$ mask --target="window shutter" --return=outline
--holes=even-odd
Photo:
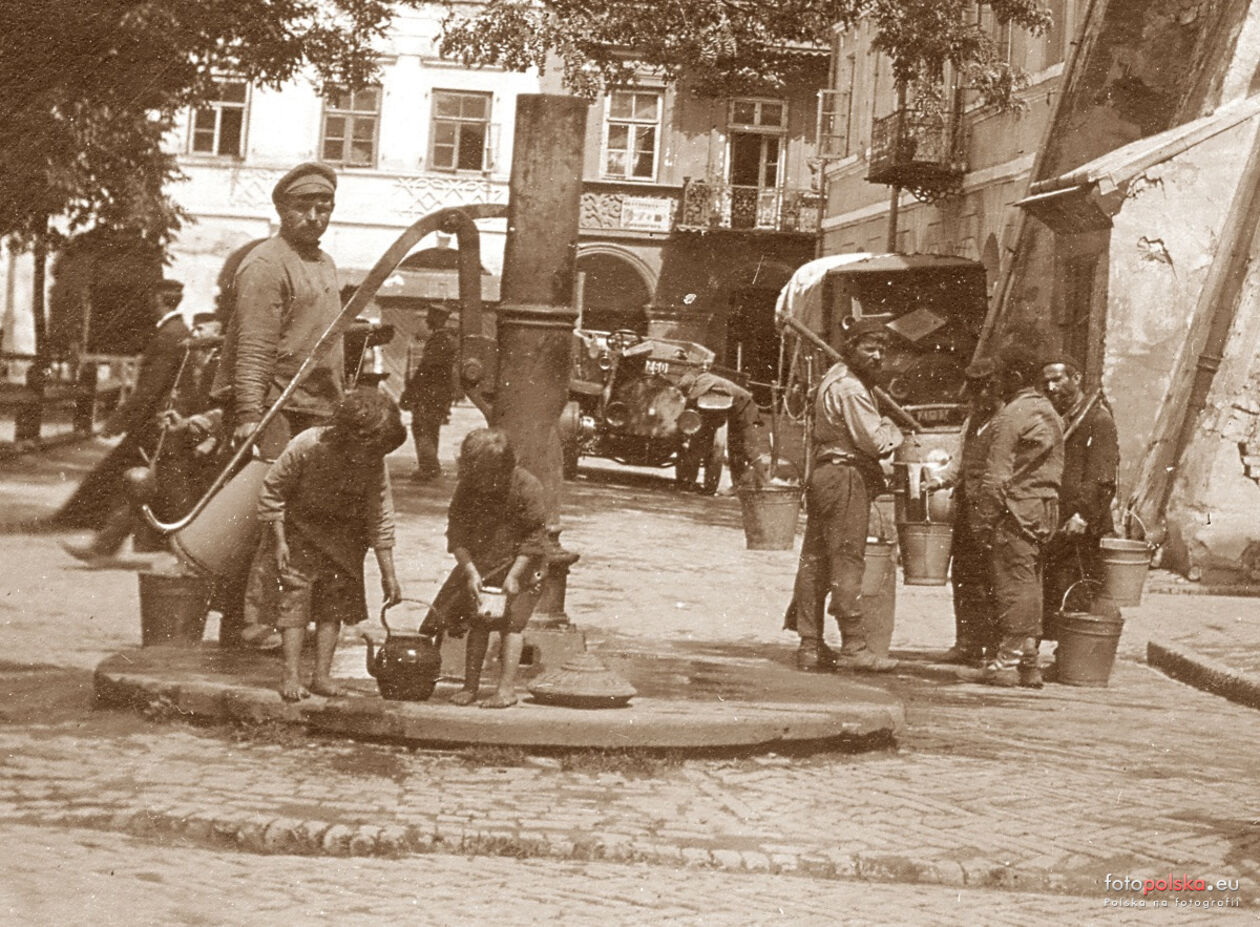
[[[848,152],[848,118],[850,90],[823,89],[818,91],[818,101],[816,125],[817,136],[815,140],[817,156],[822,159],[837,159],[845,157]]]

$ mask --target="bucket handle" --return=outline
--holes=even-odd
[[[1136,511],[1128,508],[1122,521],[1125,529],[1125,537],[1129,538],[1129,532],[1130,520],[1136,520],[1141,529],[1142,535],[1140,539],[1146,542],[1148,547],[1153,548],[1149,541],[1147,527]]]
[[[1071,593],[1077,586],[1084,585],[1090,585],[1099,587],[1103,587],[1103,583],[1097,580],[1088,578],[1084,578],[1069,585],[1065,591],[1061,602],[1060,613],[1065,613],[1068,598]]]

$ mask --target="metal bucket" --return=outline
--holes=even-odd
[[[897,526],[906,585],[945,585],[947,581],[953,530],[952,525],[932,522],[902,522]]]
[[[800,511],[802,490],[796,486],[768,486],[764,487],[746,487],[738,490],[746,539],[746,548],[752,550],[788,550],[792,548]]]
[[[1123,620],[1110,597],[1101,588],[1091,607],[1111,614],[1067,611],[1067,600],[1073,589],[1080,585],[1100,585],[1093,581],[1087,580],[1071,585],[1065,593],[1062,607],[1057,617],[1058,648],[1056,652],[1057,681],[1069,685],[1093,687],[1107,687],[1123,626]]]
[[[166,645],[177,646],[193,646],[202,641],[213,583],[197,575],[150,572],[140,572],[139,587],[142,646]]]
[[[893,542],[868,538],[865,549],[865,564],[861,592],[861,607],[868,646],[878,657],[887,658],[894,626],[896,593],[896,572]]]
[[[1102,581],[1105,594],[1118,605],[1139,605],[1152,556],[1152,547],[1144,540],[1105,537],[1100,539],[1100,550],[1102,565]]]
[[[260,531],[257,516],[257,505],[263,480],[272,464],[259,458],[251,458],[208,502],[205,507],[191,523],[171,534],[168,539],[173,552],[182,560],[202,572],[222,577],[231,576],[243,571],[256,551]]]

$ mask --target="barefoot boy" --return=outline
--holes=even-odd
[[[258,506],[259,519],[267,526],[251,568],[249,598],[271,613],[272,623],[282,631],[284,666],[280,695],[291,702],[315,694],[334,697],[347,694],[330,678],[331,663],[342,624],[355,624],[367,617],[362,566],[368,546],[375,550],[386,604],[395,604],[402,599],[393,561],[394,509],[384,457],[404,442],[406,434],[397,405],[378,389],[360,388],[347,393],[335,407],[331,425],[307,429],[292,439],[266,475]],[[316,666],[308,688],[299,679],[299,662],[305,630],[311,620],[316,623]]]
[[[476,700],[490,632],[501,632],[500,675],[495,693],[480,703],[483,708],[504,708],[516,703],[515,681],[523,646],[522,634],[536,603],[546,540],[544,498],[541,484],[532,474],[515,465],[515,455],[504,432],[494,429],[478,429],[467,434],[460,448],[458,482],[448,511],[448,548],[458,563],[439,592],[421,630],[432,634],[442,627],[457,636],[468,630],[464,687],[450,698],[452,703],[466,706]],[[482,618],[482,588],[501,585],[507,597],[506,615],[490,619]]]

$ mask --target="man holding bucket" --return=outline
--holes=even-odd
[[[813,441],[812,469],[806,489],[807,519],[789,621],[801,637],[796,666],[804,671],[824,671],[839,668],[877,672],[893,669],[895,661],[876,656],[870,649],[860,601],[869,518],[873,500],[885,486],[879,461],[902,444],[902,434],[893,422],[879,414],[871,388],[878,383],[890,335],[884,324],[875,318],[857,318],[845,329],[841,360],[831,367],[820,382],[811,410]],[[823,643],[824,603],[830,591],[830,612],[836,617],[843,642],[838,655]]]
[[[999,686],[1041,688],[1042,682],[1037,658],[1042,616],[1042,582],[1040,561],[1043,546],[1058,526],[1058,492],[1063,469],[1063,432],[1056,410],[1039,391],[1042,363],[1028,348],[1014,344],[1001,352],[998,363],[998,383],[1006,404],[992,419],[988,453],[976,500],[976,523],[979,543],[989,550],[996,618],[1002,636],[996,654],[985,667],[980,681]]]
[[[1119,459],[1117,430],[1112,414],[1099,389],[1088,397],[1081,388],[1082,366],[1068,354],[1055,355],[1042,369],[1042,388],[1061,417],[1065,432],[1064,470],[1059,495],[1060,527],[1046,546],[1043,638],[1058,640],[1055,616],[1070,585],[1082,580],[1102,581],[1100,539],[1114,533],[1111,504],[1115,494]]]
[[[282,392],[328,326],[338,317],[341,307],[336,268],[332,258],[318,246],[333,213],[337,176],[331,167],[309,161],[289,170],[275,185],[271,195],[280,220],[280,233],[252,248],[240,263],[233,280],[232,310],[211,394],[224,407],[225,428],[235,447],[254,436],[266,411]],[[275,459],[295,435],[307,428],[327,423],[344,390],[343,341],[338,337],[257,440],[257,451],[267,460]],[[243,600],[247,573],[225,577],[218,592],[223,612],[221,644],[266,642],[273,635],[271,627],[252,618],[257,610]]]
[[[978,519],[976,503],[987,460],[993,418],[999,406],[994,379],[995,365],[990,358],[981,358],[966,367],[963,394],[969,404],[968,418],[964,424],[959,452],[923,487],[927,491],[953,487],[955,511],[950,570],[956,631],[955,643],[948,657],[949,662],[980,666],[986,654],[991,658],[996,655],[1000,634],[996,624],[991,573],[988,550],[981,545],[982,525]]]

